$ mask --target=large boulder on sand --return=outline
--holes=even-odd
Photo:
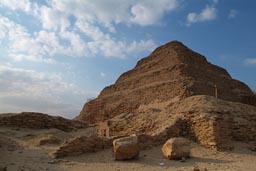
[[[115,160],[128,160],[137,158],[139,155],[140,150],[138,142],[138,140],[137,136],[133,135],[133,136],[121,138],[114,140],[113,143],[114,150]]]
[[[190,141],[184,138],[180,137],[176,138],[172,138],[166,141],[162,148],[162,151],[164,155],[167,159],[182,159],[183,157],[188,158],[186,157],[190,157]]]

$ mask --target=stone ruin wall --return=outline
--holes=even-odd
[[[107,119],[106,121],[98,123],[97,125],[96,132],[97,130],[97,135],[101,137],[110,137],[110,133],[109,122]]]
[[[200,115],[194,114],[191,115],[186,117],[185,120],[187,125],[190,125],[186,127],[190,130],[187,130],[189,138],[198,142],[204,146],[211,148],[220,150],[223,149],[231,149],[230,142],[232,138],[230,130],[230,125],[228,122],[227,118],[223,117],[219,117],[219,115],[217,114],[198,114]]]
[[[219,150],[227,150],[233,148],[231,141],[239,141],[248,143],[249,142],[256,142],[256,115],[252,113],[252,114],[235,114],[229,113],[219,113],[198,115],[195,114],[186,118],[185,120],[188,125],[187,128],[190,129],[185,131],[189,133],[187,136],[205,146]]]
[[[235,114],[229,113],[197,114],[188,114],[178,119],[175,123],[159,134],[155,136],[146,135],[144,134],[138,135],[140,146],[144,149],[148,148],[152,146],[162,145],[166,140],[172,137],[186,137],[192,140],[197,142],[206,147],[218,150],[229,150],[233,148],[232,141],[239,141],[249,143],[256,143],[256,115],[252,113],[250,114]]]

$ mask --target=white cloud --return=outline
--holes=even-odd
[[[0,65],[0,102],[1,100],[0,111],[2,112],[25,111],[32,111],[49,112],[52,114],[63,114],[70,117],[75,115],[78,113],[71,113],[75,111],[79,112],[82,104],[81,103],[86,96],[88,97],[95,96],[95,94],[86,93],[74,84],[70,83],[64,81],[62,74],[58,73],[46,73],[38,72],[31,70],[27,70],[10,66],[4,65]]]
[[[164,0],[160,1],[142,1],[136,4],[131,7],[131,11],[132,15],[131,20],[132,22],[141,25],[151,25],[156,23],[160,21],[165,12],[169,11],[174,10],[177,5],[177,1],[175,0]]]
[[[54,63],[54,59],[48,58],[50,57],[44,57],[51,55],[51,54],[59,52],[60,48],[58,44],[58,40],[55,39],[57,39],[54,35],[54,33],[47,33],[43,31],[38,33],[34,33],[38,36],[35,38],[22,26],[12,21],[5,17],[0,17],[0,32],[4,33],[4,36],[1,37],[3,41],[3,39],[7,39],[8,52],[9,52],[8,56],[16,61],[28,60],[30,61],[39,62]]]
[[[103,77],[107,76],[106,75],[104,72],[100,72],[100,76]]]
[[[26,55],[28,54],[24,55],[26,54],[10,54],[9,57],[11,57],[16,62],[24,61],[25,59],[25,61],[40,62],[51,64],[55,64],[57,62],[53,59],[49,58],[44,58],[40,56]]]
[[[37,3],[31,0],[1,0],[0,3],[0,7],[6,7],[14,11],[18,11],[18,12],[22,11],[26,13],[27,14],[33,15],[37,15],[39,11],[39,7]]]
[[[109,35],[105,35],[100,29],[100,28],[95,26],[84,20],[77,20],[77,22],[75,24],[76,28],[78,29],[89,37],[93,40],[96,41],[100,40],[105,39],[108,37],[109,37]]]
[[[89,51],[88,47],[87,42],[86,42],[81,38],[79,34],[73,31],[64,31],[60,33],[59,32],[59,37],[60,35],[61,39],[68,41],[68,46],[62,48],[62,54],[73,57],[80,57],[87,56],[89,55]]]
[[[107,0],[109,1],[96,0],[92,1],[88,0],[64,0],[66,1],[55,0],[47,1],[48,6],[40,5],[35,2],[28,0],[1,0],[0,5],[4,6],[12,10],[22,10],[31,14],[37,14],[41,21],[44,28],[49,29],[57,29],[58,25],[60,24],[68,26],[70,24],[67,19],[67,16],[73,16],[78,19],[82,19],[87,21],[91,23],[99,23],[113,31],[114,29],[113,24],[120,23],[127,23],[125,24],[133,23],[141,25],[150,25],[158,23],[166,12],[169,12],[175,9],[178,5],[178,0],[142,0],[138,1],[134,0]]]
[[[246,65],[256,65],[256,58],[246,58],[244,61]]]
[[[30,1],[28,0],[1,0],[0,2],[0,6],[5,6],[13,10],[22,10],[26,12],[30,11],[31,9],[31,5],[32,5]]]
[[[134,1],[124,2],[120,5],[120,1],[114,1],[111,5],[107,2],[99,3],[102,1],[68,1],[57,1],[53,0],[48,2],[48,6],[36,4],[29,1],[21,1],[26,5],[16,4],[12,7],[8,1],[5,1],[1,4],[14,10],[20,9],[21,10],[30,9],[31,14],[38,18],[42,25],[42,29],[36,32],[29,32],[26,27],[16,23],[8,18],[0,16],[0,39],[6,38],[8,41],[8,47],[9,57],[13,58],[16,61],[28,60],[36,62],[54,63],[55,59],[52,59],[57,55],[61,55],[75,57],[91,57],[100,55],[106,57],[125,58],[128,56],[144,51],[151,51],[155,46],[154,42],[152,39],[129,42],[122,40],[112,34],[115,29],[113,24],[118,23],[134,23],[142,25],[147,25],[157,23],[166,11],[174,9],[177,4],[175,0],[161,0],[160,2],[150,1],[140,1],[140,6],[147,8],[147,13],[141,13],[138,11],[132,14],[131,10],[139,4]],[[24,8],[24,6],[35,6],[37,7],[34,11],[30,8]],[[104,26],[108,28],[109,32],[103,30],[100,26]],[[74,17],[72,26],[71,24],[70,17]],[[82,37],[81,33],[87,36],[87,38]],[[119,7],[124,10],[117,8],[113,8],[113,6]],[[118,11],[113,13],[113,9]],[[154,9],[157,5],[159,8]]]
[[[146,51],[154,49],[156,45],[155,44],[152,39],[146,40],[147,41],[142,40],[139,42],[137,42],[135,41],[130,44],[120,41],[117,42],[113,40],[109,39],[101,44],[100,49],[102,54],[107,57],[125,58],[130,54],[135,52],[136,53],[143,52],[141,51]]]
[[[38,72],[31,70],[27,70],[19,68],[12,67],[10,66],[0,65],[1,81],[1,85],[5,85],[8,84],[8,86],[1,87],[2,90],[5,89],[5,91],[1,92],[1,96],[16,95],[21,95],[28,94],[37,96],[41,96],[54,97],[53,93],[60,92],[64,92],[71,91],[76,94],[80,94],[83,92],[82,91],[72,84],[63,81],[62,76],[61,74],[53,73],[46,73]]]
[[[40,9],[40,13],[38,15],[42,23],[42,25],[44,29],[58,31],[56,30],[61,29],[61,31],[63,31],[70,26],[70,21],[69,23],[68,16],[64,13],[59,11],[53,8],[48,7],[44,6],[41,6]]]
[[[169,12],[175,9],[176,6],[178,5],[177,0],[157,0],[159,1],[151,0],[143,0],[139,1],[133,0],[110,0],[106,1],[98,0],[91,1],[87,0],[82,1],[80,0],[68,0],[64,1],[54,0],[52,2],[52,6],[60,11],[62,11],[70,15],[74,15],[79,19],[83,19],[92,23],[96,22],[100,23],[111,29],[112,23],[135,23],[141,25],[150,25],[158,23],[164,14],[165,12]]]
[[[91,41],[88,41],[88,49],[90,50],[90,54],[92,55],[99,54],[108,57],[124,58],[133,53],[138,53],[144,51],[153,50],[151,49],[155,48],[155,44],[153,40],[149,39],[150,40],[145,40],[135,41],[128,43],[124,41],[119,41],[112,37],[108,34],[101,31],[100,28],[88,23],[88,22],[80,20],[78,20],[75,24],[76,28],[80,30],[80,31],[91,39]]]
[[[64,48],[61,44],[60,46],[60,41],[55,32],[50,32],[42,30],[43,31],[36,32],[35,34],[35,38],[34,38],[37,43],[41,46],[44,55],[53,56],[56,54],[61,54],[63,52]]]
[[[217,15],[217,11],[215,7],[211,6],[207,6],[199,13],[197,13],[193,12],[188,14],[187,17],[187,24],[190,25],[194,23],[202,22],[207,21],[211,21],[216,19]]]
[[[228,15],[228,19],[232,19],[236,17],[237,13],[237,11],[233,9],[231,10],[230,10]]]

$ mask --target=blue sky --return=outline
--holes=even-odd
[[[238,0],[150,0],[20,0],[0,0],[0,112],[37,111],[72,118],[79,113],[85,101],[90,98],[96,97],[102,88],[113,83],[120,74],[134,67],[138,60],[148,55],[158,46],[173,40],[179,40],[192,49],[204,55],[212,63],[226,68],[233,78],[240,80],[249,85],[251,89],[256,90],[256,81],[255,77],[256,69],[256,24],[255,20],[256,14],[256,1],[252,0],[243,1]]]

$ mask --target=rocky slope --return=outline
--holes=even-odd
[[[215,96],[215,85],[217,86],[218,98],[230,101],[251,103],[251,101],[248,102],[248,97],[252,96],[252,92],[248,86],[241,82],[233,79],[231,77],[226,70],[208,62],[205,57],[193,51],[177,41],[173,41],[155,49],[152,54],[138,62],[134,69],[122,74],[113,85],[107,87],[102,90],[99,96],[95,99],[86,103],[81,112],[82,113],[74,119],[86,121],[88,123],[93,123],[112,118],[124,113],[136,113],[153,107],[162,108],[179,101],[187,97],[195,95],[206,95]]]
[[[84,122],[71,120],[58,116],[52,116],[45,114],[34,112],[23,112],[21,113],[5,114],[1,114],[0,117],[0,127],[3,126],[15,126],[23,128],[40,129],[45,129],[54,128],[65,131],[71,131],[77,129],[89,127]]]

